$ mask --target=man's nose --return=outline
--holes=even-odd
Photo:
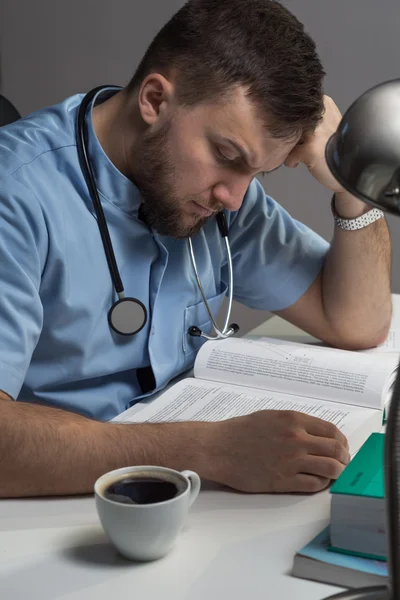
[[[235,211],[239,210],[243,202],[244,197],[251,180],[247,177],[242,177],[233,179],[225,183],[218,183],[213,189],[213,195],[216,200],[223,204],[224,208],[230,211]]]

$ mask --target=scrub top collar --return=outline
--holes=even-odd
[[[102,198],[107,200],[112,204],[125,213],[134,217],[138,217],[138,212],[142,199],[140,192],[136,185],[115,167],[104,151],[97,137],[93,126],[92,117],[92,107],[99,102],[99,96],[102,96],[101,100],[103,101],[112,96],[116,92],[115,88],[101,90],[95,97],[92,106],[88,109],[87,120],[88,142],[88,151],[98,190]]]

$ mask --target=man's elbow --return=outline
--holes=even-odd
[[[361,326],[354,325],[345,327],[343,327],[341,331],[335,331],[332,337],[332,342],[335,347],[346,350],[363,350],[376,347],[382,344],[387,338],[389,333],[391,321],[391,317],[389,317],[383,327],[377,328],[372,327],[369,323]]]

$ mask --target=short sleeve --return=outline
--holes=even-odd
[[[258,180],[254,179],[248,189],[240,210],[232,214],[229,227],[229,240],[231,248],[234,274],[234,299],[252,308],[264,310],[276,311],[290,306],[306,292],[321,270],[330,244],[307,226],[291,217],[287,211],[266,194]],[[222,276],[226,280],[226,267]]]
[[[28,189],[11,176],[0,178],[0,353],[0,389],[14,398],[18,397],[30,363],[32,355],[40,335],[43,322],[43,309],[39,294],[41,277],[47,255],[48,239],[44,216],[37,200]]]

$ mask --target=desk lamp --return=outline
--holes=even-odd
[[[332,173],[340,184],[354,196],[375,207],[400,216],[400,78],[380,84],[368,90],[353,103],[344,115],[337,130],[327,143],[326,150],[326,161]],[[400,600],[400,516],[399,512],[400,478],[400,369],[396,378],[387,422],[384,457],[386,524],[388,547],[388,561],[389,579],[388,586],[373,587],[350,591],[331,596],[330,600]]]

